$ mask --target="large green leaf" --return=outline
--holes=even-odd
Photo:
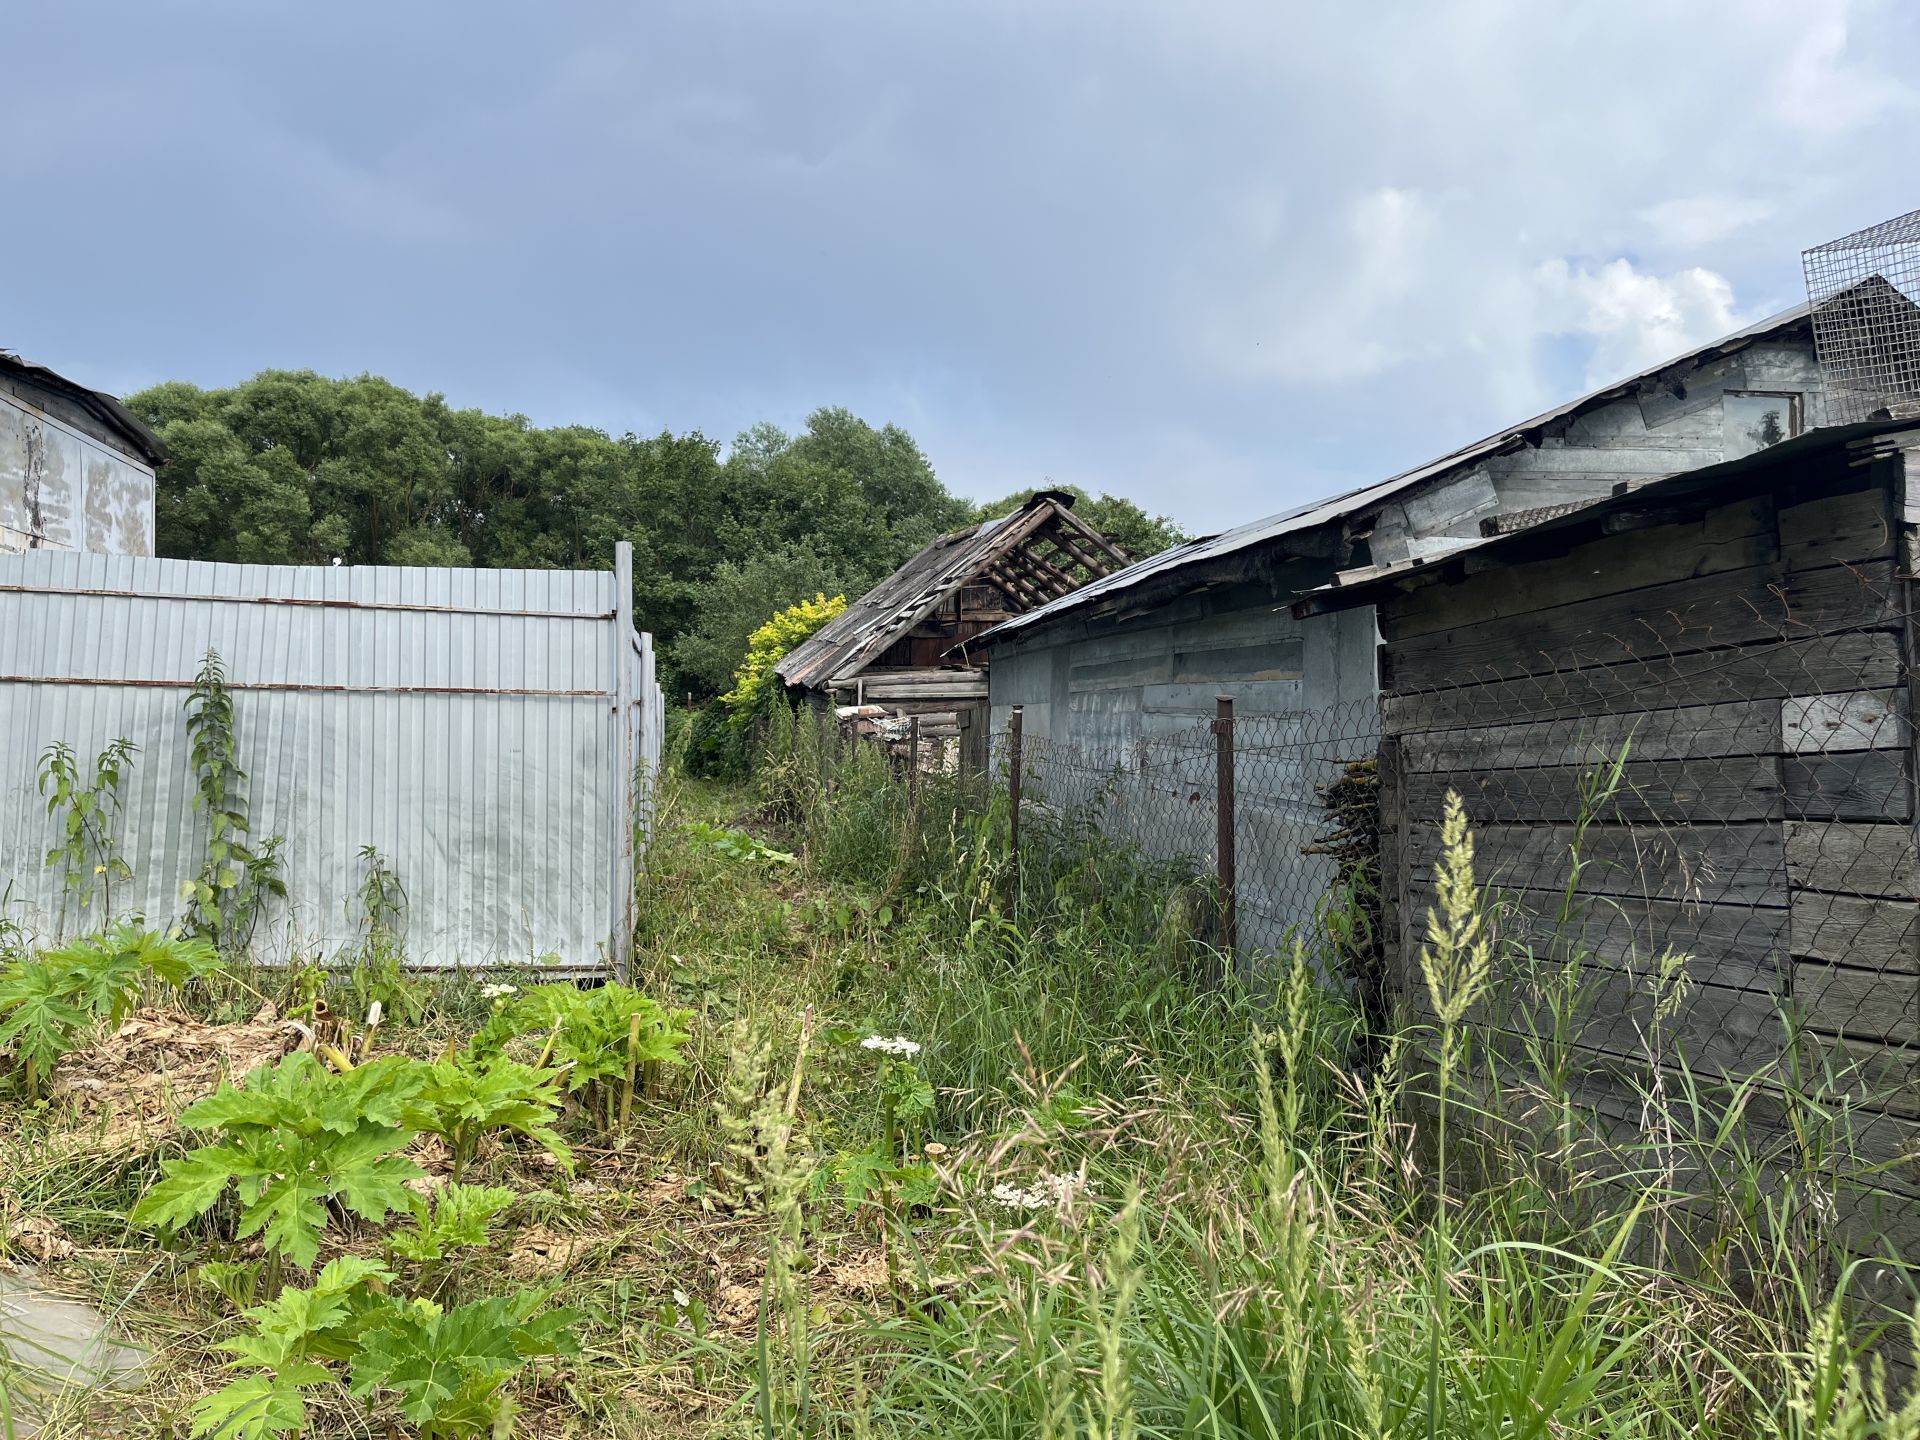
[[[306,1423],[306,1407],[300,1390],[333,1378],[328,1371],[317,1365],[290,1366],[277,1374],[252,1374],[237,1380],[199,1402],[195,1407],[191,1434],[197,1440],[256,1440],[302,1433]]]

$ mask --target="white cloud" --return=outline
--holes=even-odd
[[[1773,203],[1756,198],[1714,193],[1671,198],[1640,210],[1637,217],[1648,228],[1651,240],[1658,245],[1680,249],[1693,249],[1714,244],[1744,228],[1770,218],[1774,213]]]
[[[1541,335],[1579,335],[1593,342],[1586,378],[1590,386],[1598,386],[1678,355],[1739,328],[1732,284],[1723,276],[1698,266],[1663,276],[1642,271],[1623,257],[1594,268],[1560,259],[1543,264],[1535,273]]]
[[[1345,219],[1330,236],[1290,234],[1272,212],[1254,204],[1243,208],[1262,233],[1276,272],[1244,295],[1214,293],[1214,313],[1202,328],[1200,343],[1211,364],[1231,376],[1286,382],[1360,381],[1406,361],[1420,348],[1404,322],[1410,306],[1435,280],[1428,263],[1437,217],[1433,203],[1417,189],[1384,186],[1361,195],[1347,206]]]

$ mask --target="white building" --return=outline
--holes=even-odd
[[[159,439],[117,400],[8,353],[0,351],[0,553],[47,549],[151,557],[155,544],[155,470],[168,456]]]

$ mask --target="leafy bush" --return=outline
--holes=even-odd
[[[219,959],[206,941],[169,936],[124,923],[35,957],[18,957],[0,976],[0,1044],[12,1047],[21,1066],[24,1086],[30,1096],[37,1096],[56,1062],[99,1022],[116,1029],[132,1007],[149,975],[176,986],[217,969]]]
[[[242,1240],[258,1233],[270,1253],[305,1269],[313,1265],[333,1202],[375,1224],[411,1205],[405,1183],[423,1172],[399,1153],[415,1135],[404,1123],[412,1102],[425,1083],[425,1067],[402,1057],[385,1057],[336,1075],[310,1053],[297,1052],[249,1074],[240,1088],[228,1083],[184,1112],[179,1123],[186,1131],[219,1131],[221,1139],[163,1164],[163,1176],[134,1207],[132,1223],[174,1232],[214,1209],[232,1187],[241,1207],[234,1237]]]
[[[697,778],[720,780],[738,779],[747,772],[745,734],[729,723],[730,710],[724,701],[716,698],[701,708],[689,723],[684,749],[683,765],[687,773]]]
[[[722,697],[730,712],[730,724],[736,729],[745,731],[764,718],[775,704],[785,704],[784,688],[773,668],[783,657],[844,611],[847,603],[844,594],[829,599],[822,594],[809,601],[805,601],[778,612],[750,636],[747,652],[735,676],[734,688]]]

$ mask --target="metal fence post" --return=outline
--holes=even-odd
[[[1014,706],[1010,711],[1008,725],[1009,757],[1010,855],[1016,897],[1018,892],[1019,872],[1019,841],[1022,779],[1024,766],[1023,751],[1023,706]]]
[[[1234,738],[1233,698],[1226,693],[1216,696],[1216,714],[1213,727],[1216,740],[1217,877],[1221,909],[1221,948],[1231,959],[1237,946]]]
[[[631,703],[633,696],[633,596],[632,587],[633,563],[631,543],[623,540],[614,544],[614,609],[612,631],[610,689],[613,706],[613,765],[615,770],[616,804],[610,959],[615,979],[624,982],[629,978],[635,922],[635,851],[634,814],[637,759],[634,753]]]

